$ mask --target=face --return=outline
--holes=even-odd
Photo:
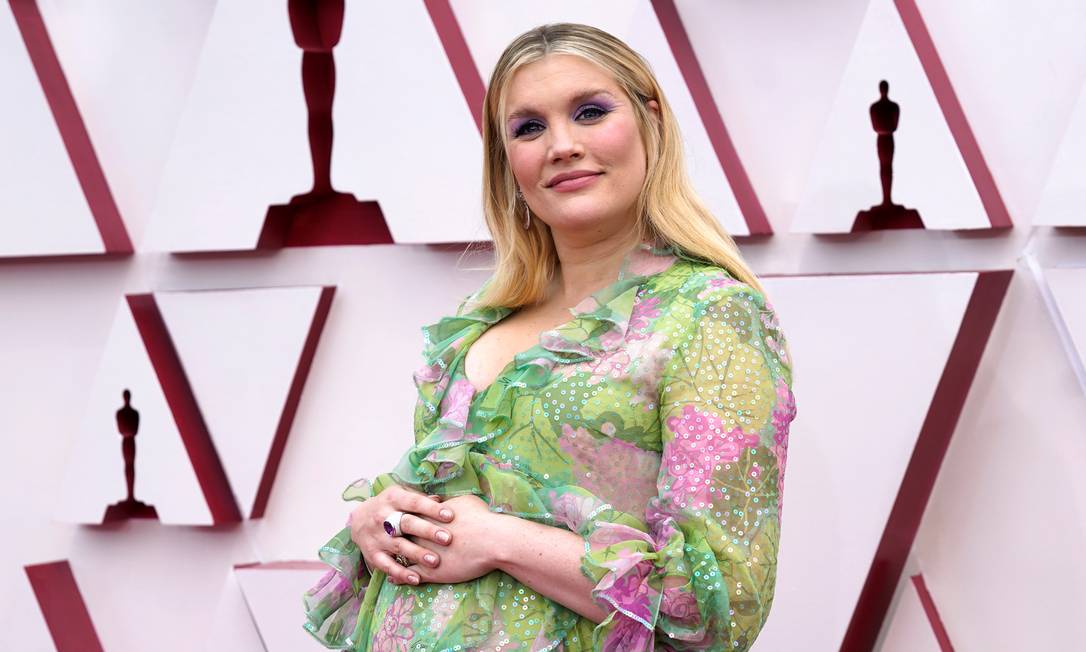
[[[646,174],[644,149],[630,101],[606,70],[583,57],[553,53],[516,71],[507,90],[505,126],[507,137],[506,153],[515,179],[535,217],[547,223],[556,238],[565,234],[596,238],[628,233],[635,221],[634,208]],[[558,175],[587,172],[591,175],[554,183]],[[650,111],[659,111],[655,100],[649,102]]]

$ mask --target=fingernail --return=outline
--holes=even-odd
[[[436,556],[435,556],[431,554],[428,554],[424,556],[424,558],[428,563],[432,564],[436,563]]]
[[[437,538],[442,542],[449,542],[450,536],[447,532],[441,531],[437,533]]]
[[[410,575],[408,579],[410,583],[416,585],[420,582],[418,577],[414,575]]]
[[[454,516],[453,515],[451,511],[452,510],[444,509],[440,511],[440,515],[444,518],[446,519],[450,519]]]

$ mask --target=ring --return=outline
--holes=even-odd
[[[410,566],[410,560],[406,558],[406,557],[398,553],[393,555],[396,562],[403,566]]]
[[[400,522],[405,513],[401,511],[392,511],[386,518],[383,523],[383,527],[389,536],[402,536],[402,532],[400,528]]]

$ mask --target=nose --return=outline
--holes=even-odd
[[[573,128],[569,125],[561,124],[552,127],[549,131],[551,138],[549,158],[552,163],[560,162],[566,159],[577,159],[583,157],[583,146],[577,137]]]

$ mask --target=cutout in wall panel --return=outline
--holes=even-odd
[[[871,0],[843,76],[792,224],[793,233],[842,233],[875,229],[918,228],[951,230],[1011,227],[1010,217],[985,161],[914,0]]]
[[[215,525],[263,515],[335,288],[304,287],[200,291],[129,295],[120,306],[94,382],[90,390],[88,406],[72,448],[63,487],[81,487],[78,492],[60,491],[57,512],[60,520],[95,524],[123,518],[155,515],[164,524]],[[127,483],[134,483],[135,506]],[[128,410],[120,406],[127,391]]]
[[[320,31],[336,22],[324,13],[335,3],[246,3],[235,0],[223,0],[216,5],[196,73],[162,175],[149,228],[149,249],[177,252],[225,252],[297,246],[384,243],[392,242],[378,205],[371,201],[356,201],[349,188],[336,192],[327,181],[332,138],[331,107],[335,93],[335,61],[343,61],[339,47],[328,51],[335,42]]]

